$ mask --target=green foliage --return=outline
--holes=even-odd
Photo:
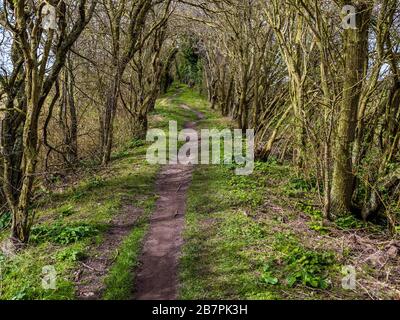
[[[296,197],[300,195],[304,195],[305,193],[309,193],[317,191],[316,186],[316,181],[312,179],[313,180],[306,180],[302,178],[296,177],[290,179],[289,183],[284,187],[284,193],[290,197]]]
[[[1,252],[0,253],[0,266],[2,266],[2,265],[6,260],[6,256]]]
[[[355,217],[353,215],[349,215],[349,216],[339,218],[335,221],[338,228],[342,229],[343,230],[354,229],[358,229],[366,226],[366,225],[363,221],[359,220]]]
[[[263,204],[264,198],[263,194],[256,190],[247,190],[235,189],[231,191],[231,196],[233,200],[234,205],[238,206],[241,205],[249,206],[253,208],[255,208]]]
[[[0,215],[0,230],[3,230],[9,227],[11,223],[12,217],[10,212],[5,212]]]
[[[310,229],[321,233],[321,234],[325,234],[329,232],[330,230],[330,229],[324,226],[323,226],[321,221],[312,221],[308,224],[310,228]]]
[[[274,157],[271,156],[266,162],[264,161],[256,161],[255,164],[255,171],[260,173],[267,174],[271,172],[273,167],[278,165],[278,160]]]
[[[311,251],[307,251],[303,249],[297,248],[291,252],[291,255],[286,260],[290,273],[287,278],[287,282],[290,287],[295,285],[296,283],[300,282],[304,285],[316,288],[326,289],[329,285],[329,283],[326,277],[327,276],[326,267],[331,266],[334,260],[332,254],[326,253],[318,253]]]
[[[308,223],[310,229],[321,233],[324,234],[328,233],[330,231],[329,228],[325,227],[323,224],[323,217],[324,217],[322,212],[318,207],[318,206],[313,205],[311,201],[306,201],[304,202],[299,202],[298,206],[302,212],[303,212],[311,217],[311,222]]]
[[[10,300],[14,301],[19,300],[25,300],[29,299],[30,293],[29,295],[30,288],[27,286],[25,286],[19,290]]]
[[[264,200],[264,195],[262,191],[264,184],[264,180],[261,176],[260,179],[254,179],[253,177],[245,176],[238,176],[234,175],[228,180],[227,184],[230,190],[229,195],[232,202],[235,206],[243,205],[248,206],[255,208],[263,204]]]
[[[313,219],[318,220],[322,220],[323,218],[323,214],[321,210],[310,202],[308,201],[304,202],[299,203],[299,206],[302,211],[312,217]]]
[[[57,223],[50,226],[48,225],[38,225],[33,227],[31,233],[30,241],[37,244],[45,242],[50,242],[62,245],[66,245],[77,242],[88,237],[94,236],[98,233],[98,229],[90,225],[85,224],[75,225],[64,225],[60,223]]]
[[[113,152],[112,159],[114,160],[118,160],[130,157],[131,155],[132,157],[132,150],[135,150],[146,145],[146,143],[144,140],[138,139],[132,139],[125,147],[120,150],[114,153]]]
[[[105,186],[105,181],[102,177],[96,176],[95,176],[91,178],[86,182],[85,186],[88,191],[101,187]]]
[[[73,264],[67,260],[63,261],[55,260],[54,252],[51,252],[51,247],[46,244],[38,246],[29,246],[29,249],[24,250],[16,256],[12,258],[8,258],[0,259],[1,274],[0,291],[0,300],[61,300],[73,298],[74,289],[71,282],[65,274],[72,272]],[[47,290],[42,287],[43,267],[48,265],[54,266],[57,273],[56,290]]]
[[[271,270],[271,266],[270,264],[266,264],[263,269],[263,272],[261,278],[262,282],[268,285],[276,285],[279,283],[279,279],[273,275],[273,271]]]
[[[279,298],[275,293],[263,290],[262,292],[255,292],[249,293],[248,297],[246,297],[250,300],[263,301],[275,300],[278,300]]]
[[[302,178],[293,178],[290,180],[290,184],[292,188],[292,189],[302,191],[311,191],[314,186],[310,181],[305,180]]]
[[[246,203],[239,204],[232,192],[232,189],[242,192],[252,186],[251,179],[240,177],[234,177],[234,173],[223,166],[210,166],[206,167],[198,167],[194,175],[188,201],[187,224],[185,235],[186,242],[181,263],[181,280],[182,286],[180,297],[184,299],[238,299],[242,298],[257,299],[274,299],[277,295],[262,293],[265,285],[261,283],[254,271],[263,262],[257,262],[260,253],[254,252],[252,248],[258,246],[263,247],[263,242],[267,235],[263,224],[256,221],[245,213]]]
[[[228,185],[239,189],[249,189],[260,188],[264,186],[262,177],[261,179],[253,179],[252,177],[246,176],[241,176],[233,175],[228,182]]]
[[[247,242],[247,241],[252,242],[263,239],[265,236],[265,232],[260,224],[253,221],[243,214],[238,213],[233,215],[227,216],[225,220],[221,225],[221,229],[219,233],[231,241],[234,241],[240,239]]]
[[[118,152],[117,152],[112,155],[112,160],[117,160],[122,159],[127,157],[131,154],[129,150],[123,150]]]
[[[79,201],[81,199],[86,195],[85,192],[78,190],[76,190],[71,196],[71,200],[75,201]]]
[[[73,261],[71,262],[81,261],[85,259],[87,255],[81,250],[74,248],[68,248],[68,249],[58,252],[56,256],[57,260],[62,261]]]
[[[147,220],[142,219],[122,245],[117,259],[110,270],[108,275],[105,280],[106,290],[103,298],[106,300],[122,300],[130,298],[133,290],[134,278],[133,269],[134,271],[138,264],[138,258],[140,253],[142,240],[148,229],[148,224]]]
[[[297,284],[300,284],[314,288],[327,289],[330,282],[328,278],[329,272],[335,264],[335,255],[330,252],[319,252],[307,249],[299,245],[296,239],[286,234],[277,235],[274,247],[280,251],[283,255],[283,260],[285,264],[286,282],[289,287],[293,287]]]
[[[178,72],[181,78],[180,80],[186,84],[199,85],[202,83],[203,72],[202,71],[203,69],[202,62],[195,48],[196,46],[196,40],[190,37],[185,40],[187,41],[182,42],[180,50],[181,54],[181,58],[179,60],[179,68]]]
[[[141,147],[145,145],[147,143],[143,140],[139,139],[133,139],[133,141],[132,139],[128,145],[128,148],[133,149]]]
[[[61,206],[58,210],[57,208],[57,213],[62,217],[68,217],[74,214],[75,213],[74,206],[69,204],[68,204]]]

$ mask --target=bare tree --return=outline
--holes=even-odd
[[[78,19],[73,23],[67,25],[66,10],[66,5],[64,1],[56,1],[52,4],[57,7],[58,17],[58,31],[52,28],[45,30],[42,24],[45,12],[46,2],[29,2],[20,0],[18,1],[4,1],[5,8],[3,16],[3,25],[11,32],[22,59],[24,72],[24,91],[22,100],[26,105],[23,117],[23,128],[21,152],[22,159],[21,164],[21,181],[14,182],[14,164],[11,151],[15,142],[12,136],[8,134],[13,126],[12,119],[8,114],[13,115],[16,110],[7,108],[5,112],[7,116],[3,122],[3,136],[2,143],[4,162],[4,189],[8,204],[13,213],[12,230],[12,238],[18,241],[27,242],[29,238],[29,233],[33,216],[29,209],[39,152],[38,125],[44,103],[65,62],[69,50],[90,20],[97,2],[93,0],[89,6],[85,0],[81,0],[77,5]]]

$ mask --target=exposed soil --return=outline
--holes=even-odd
[[[76,292],[76,298],[84,300],[97,300],[101,298],[105,288],[104,282],[104,278],[118,255],[118,251],[117,250],[123,241],[130,233],[134,227],[137,221],[144,211],[131,205],[126,205],[123,209],[121,214],[117,215],[112,221],[110,227],[106,233],[101,244],[92,248],[90,251],[95,253],[95,255],[89,257],[81,262],[81,268],[75,272]]]
[[[186,201],[187,191],[190,186],[192,179],[193,165],[188,165],[178,164],[165,166],[160,173],[157,182],[156,189],[159,196],[154,213],[152,215],[150,225],[150,229],[145,239],[142,254],[140,260],[140,266],[137,271],[134,298],[136,300],[173,300],[177,298],[178,292],[178,267],[183,241],[182,233],[184,226],[184,217],[186,210]],[[185,128],[195,129],[196,124],[195,122],[186,123]],[[196,112],[199,119],[204,118],[203,114]],[[187,106],[182,105],[181,107],[187,109]]]

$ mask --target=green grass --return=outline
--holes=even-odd
[[[269,300],[282,299],[323,299],[327,297],[324,290],[331,292],[341,292],[337,285],[340,277],[340,263],[335,253],[328,250],[320,250],[312,247],[296,235],[286,231],[282,222],[284,218],[294,219],[296,215],[295,208],[282,212],[274,213],[265,206],[273,200],[275,207],[288,207],[290,197],[300,192],[315,192],[315,184],[296,177],[292,168],[271,158],[268,163],[256,162],[253,176],[235,176],[235,165],[222,165],[198,166],[195,170],[192,185],[189,191],[186,220],[185,243],[181,260],[180,273],[181,286],[180,299],[265,299]],[[220,118],[215,113],[207,111],[207,118],[200,123],[199,128],[232,128],[233,124],[229,120]],[[309,212],[319,216],[321,212]]]
[[[233,173],[226,168],[219,166],[211,166],[196,170],[189,196],[187,218],[187,226],[185,234],[186,243],[181,262],[181,280],[182,284],[181,299],[230,299],[253,298],[275,298],[274,293],[262,289],[262,284],[253,271],[262,267],[262,262],[253,253],[263,240],[265,235],[261,226],[245,214],[245,209],[249,203],[246,199],[238,200],[231,193],[233,187],[225,183],[234,178]],[[240,205],[244,206],[242,211]]]
[[[300,290],[316,299],[324,297],[323,290],[320,294],[316,289],[331,289],[331,283],[339,277],[340,264],[334,252],[309,248],[295,235],[277,231],[282,222],[271,217],[263,217],[259,211],[266,196],[267,182],[261,178],[267,169],[272,170],[276,166],[272,164],[258,164],[253,177],[237,177],[231,169],[221,166],[200,167],[196,170],[188,201],[187,226],[185,234],[186,243],[184,248],[180,272],[182,285],[180,295],[181,299],[285,299],[288,291],[294,299],[301,297],[296,290]],[[271,172],[271,176],[281,173]]]
[[[185,123],[191,121],[195,121],[198,119],[196,113],[190,110],[188,110],[182,107],[184,105],[188,106],[199,111],[208,111],[208,103],[195,92],[186,86],[176,84],[171,87],[167,93],[157,101],[155,110],[151,115],[158,117],[156,127],[160,129],[167,130],[169,126],[169,122],[173,120],[178,122],[178,130],[183,129]]]
[[[134,280],[135,276],[134,271],[138,264],[138,258],[140,253],[142,241],[149,228],[149,224],[148,217],[153,210],[155,201],[152,199],[148,199],[144,215],[140,218],[131,234],[127,238],[120,247],[117,259],[105,279],[106,290],[103,296],[104,300],[125,300],[130,298],[134,289]]]
[[[101,241],[113,217],[119,214],[123,205],[128,202],[142,209],[148,206],[142,199],[155,202],[153,186],[159,167],[147,165],[145,161],[145,146],[140,148],[130,149],[127,156],[114,161],[107,172],[100,172],[96,175],[81,181],[75,186],[61,193],[52,195],[36,209],[39,222],[33,227],[31,240],[27,248],[15,258],[3,259],[2,266],[2,278],[0,290],[0,299],[75,299],[74,291],[73,274],[77,267],[80,259],[92,253],[88,250]],[[57,290],[44,290],[41,285],[42,273],[42,268],[48,265],[54,266],[57,273]],[[140,238],[135,245],[138,249],[140,245]],[[7,231],[3,231],[3,237],[6,237]]]
[[[105,280],[106,288],[105,299],[129,299],[134,281],[133,269],[136,265],[143,238],[148,227],[149,214],[156,200],[154,193],[155,180],[160,166],[149,165],[146,161],[146,152],[149,144],[140,140],[133,140],[126,145],[119,147],[112,155],[112,164],[105,170],[95,171],[93,170],[69,188],[60,192],[44,191],[42,197],[33,208],[36,212],[37,222],[34,228],[31,241],[27,247],[15,257],[10,258],[0,255],[0,299],[42,299],[46,300],[75,299],[73,274],[77,270],[80,259],[95,253],[90,249],[101,243],[112,219],[121,212],[123,205],[130,204],[142,209],[145,213],[118,250],[119,254]],[[194,112],[179,107],[182,102],[179,94],[191,95],[191,91],[184,87],[174,86],[167,95],[158,100],[154,115],[158,119],[150,119],[150,127],[166,129],[170,120],[177,121],[180,128],[186,122],[197,118]],[[53,266],[57,273],[57,290],[42,289],[42,268],[49,265]],[[0,241],[7,239],[9,220],[5,215],[0,222]]]
[[[245,249],[257,244],[262,236],[260,228],[241,212],[236,208],[237,202],[233,200],[225,184],[231,175],[225,168],[214,166],[196,170],[188,201],[187,228],[185,233],[186,243],[181,263],[181,277],[182,285],[181,298],[186,299],[235,299],[242,298],[247,294],[255,293],[261,291],[256,279],[252,276],[254,265],[250,264]]]
[[[235,176],[236,165],[200,165],[196,167],[188,196],[184,244],[180,266],[180,299],[298,299],[357,298],[362,293],[345,293],[340,286],[340,268],[351,254],[350,249],[345,246],[341,257],[336,251],[324,248],[324,237],[330,230],[322,225],[322,210],[314,205],[317,189],[315,182],[297,176],[292,168],[271,158],[267,163],[256,162],[254,174],[250,176]],[[132,296],[136,268],[144,237],[149,227],[149,217],[156,201],[154,186],[159,167],[150,165],[145,160],[148,143],[140,140],[134,140],[113,152],[112,165],[105,170],[91,172],[63,192],[46,192],[36,206],[38,222],[34,228],[31,244],[15,257],[9,259],[0,254],[0,299],[75,299],[73,276],[81,260],[88,256],[97,254],[90,249],[101,243],[113,218],[120,213],[123,205],[132,204],[144,212],[116,252],[109,253],[115,255],[115,260],[104,280],[105,286],[104,300],[124,300]],[[235,127],[232,121],[209,109],[207,101],[197,93],[182,85],[174,85],[167,94],[157,101],[156,109],[150,116],[150,127],[166,130],[171,120],[177,121],[180,129],[188,121],[198,121],[196,113],[180,106],[187,105],[205,115],[205,119],[198,122],[198,129],[222,129]],[[57,290],[44,290],[41,285],[43,267],[53,265],[57,272]],[[349,230],[363,228],[364,224],[352,218],[337,221],[338,229]],[[8,237],[9,217],[3,216],[0,220],[0,241]],[[301,211],[307,218],[302,230],[295,230],[289,223],[295,221]]]

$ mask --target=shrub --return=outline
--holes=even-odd
[[[307,250],[298,246],[297,248],[293,248],[289,255],[285,259],[289,273],[288,277],[286,279],[289,287],[291,287],[298,283],[315,288],[325,289],[329,286],[329,282],[327,278],[328,272],[328,268],[334,264],[334,258],[333,254],[324,252],[323,253]]]

